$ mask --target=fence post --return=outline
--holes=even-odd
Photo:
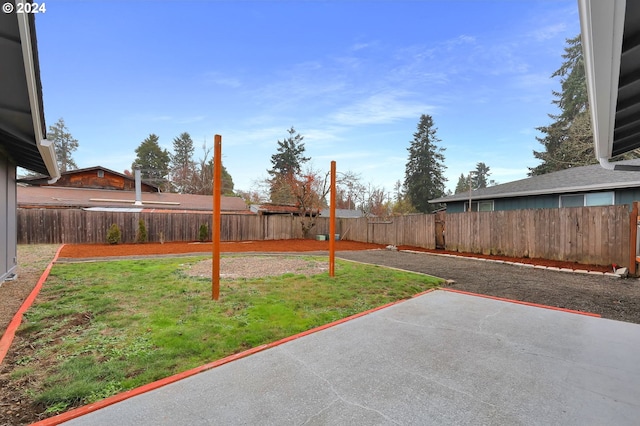
[[[637,201],[632,203],[632,210],[630,214],[630,229],[629,252],[629,275],[636,275],[636,258],[637,236],[638,208],[639,201],[638,203]]]
[[[222,140],[221,135],[214,135],[214,151],[213,184],[212,241],[213,242],[212,259],[212,299],[217,301],[219,299],[220,287],[220,244],[221,222],[221,163],[221,148]]]

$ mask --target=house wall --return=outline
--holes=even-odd
[[[540,195],[538,196],[521,197],[497,199],[494,200],[494,211],[504,211],[526,209],[549,208],[559,208],[559,202],[558,195]],[[464,206],[466,201],[464,201],[447,203],[447,213],[461,213],[465,211]]]
[[[559,208],[559,200],[558,195],[539,195],[541,196],[522,197],[507,199],[496,199],[494,202],[494,210],[499,211],[505,211],[525,209],[554,208]]]
[[[559,194],[548,194],[535,196],[495,199],[494,202],[494,211],[507,211],[529,209],[559,208]],[[615,190],[615,205],[631,205],[632,202],[640,200],[640,188],[632,188],[628,189],[623,189]],[[447,213],[460,213],[464,212],[465,201],[447,203]],[[586,192],[582,191],[575,194],[581,194]]]
[[[4,155],[0,159],[0,199],[2,202],[0,209],[0,283],[13,274],[17,267],[17,245],[16,222],[16,168]]]
[[[631,189],[617,190],[615,193],[615,205],[621,205],[626,204],[631,205],[635,201],[640,201],[640,188],[629,188]]]
[[[116,175],[100,169],[93,169],[84,171],[64,173],[57,182],[56,180],[55,186],[66,187],[103,189],[133,191],[135,190],[135,179],[127,179],[119,175]],[[157,190],[143,182],[140,189],[144,192],[155,192]],[[99,177],[98,172],[103,171],[103,176]]]

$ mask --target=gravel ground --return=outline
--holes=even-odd
[[[340,252],[338,256],[345,259],[420,272],[455,281],[451,288],[470,292],[598,314],[605,318],[636,323],[640,323],[640,280],[633,278],[624,279],[602,276],[553,271],[515,265],[493,263],[459,257],[447,257],[428,254],[385,250],[368,250],[366,251]]]
[[[17,259],[18,257],[17,279],[0,283],[0,334],[5,332],[4,331],[17,311],[36,285],[42,274],[55,255],[58,245],[18,245]]]

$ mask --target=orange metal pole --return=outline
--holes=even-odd
[[[329,273],[330,277],[334,277],[335,273],[335,238],[336,226],[335,222],[336,210],[336,162],[332,160],[330,173],[331,175],[330,206],[330,219],[329,252]]]
[[[629,266],[628,271],[630,275],[635,276],[637,272],[637,268],[636,257],[637,256],[636,249],[638,229],[638,225],[639,203],[634,201],[632,205],[632,210],[630,214],[630,229],[629,252]]]
[[[222,139],[221,135],[214,135],[214,156],[213,179],[213,206],[212,237],[213,248],[212,257],[212,299],[217,301],[219,299],[220,285],[220,247],[221,213],[221,151]]]

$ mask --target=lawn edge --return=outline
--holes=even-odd
[[[557,307],[530,302],[522,301],[494,296],[487,295],[476,293],[460,290],[448,288],[440,288],[440,290],[461,294],[485,298],[500,301],[540,308],[559,311],[591,317],[602,318],[600,314],[593,313],[589,312]]]
[[[60,424],[128,399],[162,387],[178,381],[263,351],[318,332],[364,316],[439,289],[435,287],[424,291],[407,298],[388,303],[341,319],[279,340],[274,342],[255,347],[200,366],[150,383],[101,400],[34,423],[30,426],[51,426]]]
[[[14,339],[16,332],[22,321],[23,314],[30,308],[40,291],[60,253],[65,244],[62,244],[57,250],[53,258],[49,263],[38,281],[36,285],[20,307],[10,322],[0,340],[0,363],[1,365]]]

